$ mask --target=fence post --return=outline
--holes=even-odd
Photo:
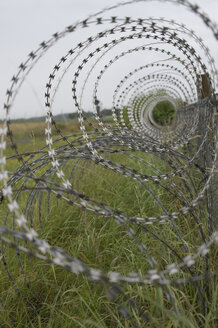
[[[216,169],[213,176],[211,181],[210,186],[207,192],[207,202],[209,218],[209,227],[208,227],[212,234],[213,231],[218,229],[218,175],[217,171],[218,165],[218,158],[216,158]],[[205,168],[209,170],[212,166],[212,160],[213,162],[212,153],[214,148],[216,148],[216,144],[218,139],[218,120],[217,113],[218,103],[216,99],[212,107],[214,111],[215,114],[214,131],[209,129],[209,135],[206,142],[204,146],[205,150],[204,152],[205,154]],[[211,105],[209,109],[211,110]]]
[[[212,202],[211,207],[213,223],[215,230],[218,230],[218,154],[217,152],[216,165],[216,169],[214,175],[212,179],[211,186],[211,194]],[[214,102],[215,118],[215,140],[214,145],[216,148],[216,145],[218,141],[218,93],[217,95],[216,93]],[[218,147],[217,150],[218,152]]]
[[[197,132],[199,136],[197,143],[198,147],[202,144],[205,133],[208,132],[207,138],[199,155],[198,164],[205,169],[209,171],[212,166],[213,159],[212,156],[213,150],[216,146],[216,143],[218,139],[218,115],[217,117],[218,109],[218,94],[216,94],[214,99],[209,99],[208,97],[212,98],[210,93],[210,89],[207,75],[201,75],[202,87],[201,85],[202,95],[202,102],[199,109],[199,120]],[[209,218],[208,225],[209,232],[212,233],[213,231],[218,229],[218,175],[217,171],[218,167],[218,157],[216,160],[216,171],[213,176],[208,191],[207,189],[206,196],[207,206]],[[211,123],[208,119],[211,114],[211,109],[215,114],[215,130],[211,129],[212,128]]]

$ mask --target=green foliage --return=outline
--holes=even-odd
[[[152,113],[154,121],[158,124],[163,126],[170,125],[172,122],[175,116],[175,109],[173,105],[170,102],[164,101],[160,102],[154,107],[154,108]]]
[[[130,125],[130,123],[128,115],[128,108],[126,105],[123,109],[123,116],[126,126],[129,127]]]

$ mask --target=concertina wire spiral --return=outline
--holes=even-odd
[[[21,64],[8,89],[4,106],[5,120],[0,130],[1,134],[0,149],[1,206],[6,203],[5,218],[1,217],[0,236],[2,243],[2,261],[10,279],[12,279],[5,252],[6,247],[15,248],[20,269],[25,274],[20,253],[25,253],[30,262],[31,257],[59,266],[75,275],[85,275],[94,282],[104,282],[108,289],[111,299],[115,299],[123,292],[121,287],[123,283],[162,286],[169,299],[173,303],[173,296],[167,286],[194,283],[212,278],[217,272],[210,270],[209,261],[210,251],[218,239],[215,223],[208,196],[216,167],[217,156],[216,123],[217,104],[215,100],[218,83],[218,72],[215,66],[215,62],[202,39],[186,26],[175,21],[162,18],[148,18],[134,19],[130,17],[108,16],[109,7],[98,13],[65,28],[62,32],[54,34],[49,40],[42,42],[35,51],[30,52],[26,60]],[[143,254],[150,267],[146,272],[130,272],[123,274],[118,271],[107,271],[103,268],[95,268],[72,256],[57,245],[50,245],[47,239],[40,238],[41,228],[34,228],[34,219],[38,210],[40,225],[43,230],[43,197],[47,199],[46,203],[49,208],[52,197],[57,198],[58,203],[65,202],[70,207],[78,207],[106,220],[114,220],[127,234],[126,238],[132,239]],[[84,28],[88,37],[69,50],[54,66],[46,84],[45,97],[46,119],[45,134],[46,146],[35,152],[20,152],[10,127],[10,113],[24,81],[41,58],[64,37],[75,33]],[[152,197],[155,204],[160,210],[159,215],[146,217],[128,216],[119,209],[94,199],[75,188],[74,176],[79,161],[93,165],[131,180],[143,187],[146,195]],[[112,113],[113,123],[107,122],[101,114],[102,109],[99,92],[104,76],[112,66],[130,54],[153,53],[161,59],[138,66],[132,71],[127,70],[126,74],[114,88]],[[81,133],[66,137],[59,127],[52,112],[56,96],[65,75],[73,66],[74,70],[72,81],[72,100],[77,110]],[[170,101],[176,109],[176,118],[169,129],[162,128],[152,120],[152,110],[159,101]],[[153,236],[154,240],[159,240],[172,254],[176,260],[159,267],[157,258],[151,254],[150,245],[139,238],[139,231]],[[196,234],[201,235],[201,244],[195,245],[195,252],[190,252],[181,232],[179,224],[187,214],[194,223]],[[182,258],[178,254],[177,246],[171,247],[150,230],[151,226],[169,224],[175,234],[176,242],[181,244],[187,255]],[[215,47],[218,39],[218,28],[200,8],[185,0],[167,1],[185,7],[200,18],[213,33]],[[95,78],[92,97],[93,103],[93,118],[86,117],[83,108],[83,102],[89,79],[92,74]],[[157,186],[178,202],[179,206],[176,211],[171,212],[155,192],[151,185]],[[152,170],[153,175],[145,174],[124,164],[116,163],[116,157],[110,157],[111,153],[122,157],[124,162],[128,158]],[[6,138],[20,166],[14,172],[6,171]],[[169,168],[166,172],[147,162],[143,154],[150,153]],[[137,327],[131,316],[131,309],[136,305],[130,302],[121,307],[121,313]],[[202,100],[202,75],[206,75],[211,95]],[[210,147],[210,168],[206,170],[201,158],[207,147]],[[193,47],[186,41],[186,37],[191,38],[203,50],[204,58],[200,57]],[[122,51],[107,61],[107,56],[124,43],[128,45],[128,50]],[[114,9],[139,2],[144,6],[147,1],[136,1],[132,0],[112,7]],[[195,264],[201,258],[205,261],[201,272],[195,272]],[[24,193],[28,194],[24,210],[19,206],[19,200]],[[208,218],[208,231],[204,231],[201,226],[202,215]],[[89,35],[89,28],[96,25],[101,30],[95,35]],[[191,171],[201,176],[201,183],[195,182],[190,175]],[[202,208],[203,202],[207,202],[207,215]],[[198,133],[202,134],[197,143],[193,137]],[[106,58],[106,64],[99,69],[102,58]],[[58,136],[59,146],[52,134],[53,130]],[[138,41],[140,45],[132,47],[132,41]],[[186,151],[191,144],[195,152]],[[74,67],[78,59],[80,64]]]

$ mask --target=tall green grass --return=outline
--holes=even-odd
[[[109,298],[107,285],[103,283],[94,283],[82,275],[77,276],[57,266],[47,264],[40,260],[20,254],[24,273],[19,266],[16,251],[3,244],[4,251],[1,255],[6,258],[12,280],[11,281],[1,261],[0,294],[0,327],[19,328],[27,327],[52,328],[82,327],[99,328],[129,328],[133,325],[119,313],[117,305]],[[84,211],[63,201],[57,200],[55,196],[51,195],[49,211],[47,205],[47,193],[43,192],[41,219],[38,212],[38,199],[33,210],[33,227],[39,233],[40,237],[46,239],[50,244],[65,249],[67,253],[80,259],[90,266],[105,271],[119,271],[123,274],[136,271],[145,273],[151,268],[146,260],[145,254],[140,252],[135,242],[126,233],[124,227],[118,225],[113,219],[94,214],[88,211]],[[176,315],[162,287],[148,285],[122,284],[123,290],[138,304],[132,315],[140,327],[187,328],[216,328],[216,305],[217,291],[215,279],[205,282],[199,282],[200,286],[205,290],[206,314],[202,314],[196,283],[169,287],[175,299]],[[141,217],[161,215],[162,212],[152,196],[148,194],[143,186],[132,180],[88,161],[79,161],[73,180],[73,187],[92,198],[122,211],[126,216]],[[147,227],[147,231],[137,229],[137,238],[147,245],[149,253],[157,260],[159,269],[179,259],[159,240],[167,241],[170,246],[177,250],[180,256],[187,255],[177,238],[175,231],[169,223],[161,224],[157,223]],[[195,251],[202,241],[196,224],[190,215],[178,217],[176,222],[186,244],[191,253]],[[108,154],[107,158],[126,165],[148,175],[154,175],[155,171],[144,164],[121,154]],[[167,208],[170,213],[176,210],[182,205],[159,186],[149,181],[146,185],[154,192]],[[164,161],[151,154],[139,154],[135,153],[165,173],[170,169]],[[200,218],[202,229],[207,233],[207,219],[206,208],[201,212],[196,209],[195,213]],[[19,201],[21,208],[25,209],[28,193],[23,193]],[[205,259],[199,259],[195,267],[195,272],[201,273]],[[15,159],[9,160],[8,167],[13,172],[18,164]],[[140,312],[146,312],[150,319],[145,324],[140,317]],[[4,219],[5,215],[6,203],[0,207],[0,215]],[[41,146],[42,139],[35,137],[35,148]],[[212,270],[215,266],[215,258],[210,257],[209,262]],[[14,218],[8,216],[8,225],[12,227]],[[183,183],[178,182],[180,178],[173,178],[177,185],[183,188]],[[183,272],[175,277],[187,276],[187,272]],[[197,185],[200,177],[193,176]],[[26,150],[26,145],[21,143],[20,148]],[[43,231],[41,229],[40,220],[42,220]],[[154,234],[161,240],[153,238]],[[76,165],[73,160],[70,166]],[[66,173],[70,172],[68,166]]]

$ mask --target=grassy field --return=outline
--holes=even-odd
[[[21,254],[17,255],[15,250],[3,244],[1,251],[2,255],[0,285],[0,327],[17,328],[32,327],[47,328],[80,328],[129,328],[133,325],[119,313],[117,305],[109,299],[107,284],[102,283],[94,283],[82,275],[76,276],[57,266],[50,265],[40,260]],[[123,274],[134,271],[145,273],[151,269],[144,254],[140,252],[134,240],[127,235],[125,229],[117,224],[113,219],[82,210],[58,199],[53,195],[42,192],[41,208],[38,212],[40,194],[26,207],[30,194],[24,191],[20,196],[19,203],[30,222],[41,238],[45,239],[51,244],[62,248],[69,254],[80,259],[90,266],[105,271],[119,271]],[[171,302],[166,298],[166,289],[161,286],[125,284],[121,286],[127,296],[130,296],[138,304],[132,314],[139,327],[186,328],[216,328],[216,301],[218,292],[215,279],[209,281],[168,287],[174,296],[174,308],[178,309],[176,315]],[[128,216],[137,217],[157,216],[162,214],[162,210],[143,186],[136,181],[108,170],[88,160],[74,160],[69,161],[64,173],[69,174],[74,169],[74,174],[72,179],[73,187],[80,192],[121,211]],[[166,265],[178,260],[172,249],[176,250],[177,254],[182,257],[187,255],[171,224],[168,222],[164,224],[154,224],[143,230],[137,229],[137,238],[147,245],[148,251],[157,260],[160,271]],[[14,123],[11,130],[18,141],[18,150],[22,152],[35,151],[44,146],[44,122]],[[176,220],[177,226],[190,253],[195,251],[202,242],[198,227],[190,214],[181,216]],[[143,174],[155,175],[155,170],[134,158],[121,154],[106,154],[107,158],[137,170]],[[181,206],[180,202],[158,185],[148,181],[146,185],[160,199],[169,212],[177,211]],[[151,154],[135,152],[133,156],[138,156],[153,165],[162,172],[169,172],[170,168],[165,161]],[[67,135],[79,133],[79,124],[73,121],[64,123],[60,122],[56,125]],[[203,230],[207,235],[208,225],[206,208],[204,205],[201,210],[194,210]],[[205,258],[200,258],[193,270],[195,274],[201,273],[205,265]],[[12,172],[20,165],[15,158],[9,158],[7,169]],[[198,290],[199,285],[204,292],[205,313],[202,312]],[[185,193],[184,183],[179,176],[171,180]],[[3,203],[0,207],[0,215],[4,223],[7,204]],[[208,256],[211,271],[215,269],[215,256]],[[140,312],[146,312],[149,319],[145,324],[140,317]],[[200,176],[192,174],[196,186],[200,187]],[[6,225],[13,228],[13,218],[9,214]],[[179,278],[188,276],[187,270],[175,276]],[[7,156],[13,155],[12,149],[7,149]],[[41,175],[50,164],[38,171]],[[167,242],[169,247],[164,247],[163,242]],[[2,264],[6,258],[7,265]],[[64,143],[60,141],[57,146]]]

